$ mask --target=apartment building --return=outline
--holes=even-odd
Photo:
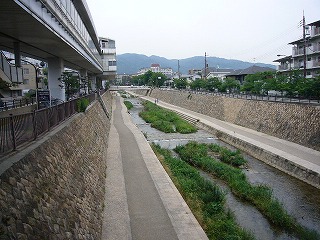
[[[102,76],[99,76],[104,80],[111,80],[111,81],[116,79],[117,66],[116,55],[116,51],[115,40],[114,40],[107,38],[100,37],[99,39],[102,55],[101,53],[101,57],[103,68],[103,72]]]
[[[310,23],[305,26],[305,37],[297,40],[290,43],[293,47],[292,48],[292,55],[283,57],[274,61],[280,63],[277,70],[281,72],[286,72],[290,71],[294,69],[301,69],[304,73],[307,78],[312,78],[320,75],[320,20]]]

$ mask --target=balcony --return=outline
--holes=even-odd
[[[314,28],[311,34],[312,38],[313,37],[320,35],[320,28],[319,27],[315,27],[317,28]]]
[[[320,61],[313,61],[312,67],[316,67],[314,68],[320,67]]]
[[[103,54],[111,54],[109,55],[114,54],[115,56],[116,52],[116,48],[102,48]]]
[[[283,71],[290,70],[291,69],[291,65],[287,64],[283,64],[285,65],[279,65],[278,67],[278,71]]]
[[[304,52],[303,48],[298,48],[300,49],[294,48],[293,49],[293,54],[291,55],[296,56],[303,55],[304,53]]]

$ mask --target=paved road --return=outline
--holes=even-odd
[[[123,239],[146,240],[171,240],[178,239],[183,240],[208,239],[181,196],[157,159],[143,135],[135,126],[131,121],[130,117],[120,98],[116,96],[113,111],[113,118],[110,132],[107,162],[107,174],[105,207],[102,238],[119,240]]]

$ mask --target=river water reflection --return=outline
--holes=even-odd
[[[283,205],[290,215],[294,216],[299,223],[320,233],[320,190],[290,176],[256,159],[245,153],[242,153],[248,162],[248,169],[244,170],[250,182],[254,184],[265,184],[272,188],[274,195]],[[175,133],[167,134],[159,131],[153,128],[137,115],[143,108],[139,99],[133,98],[128,100],[132,102],[135,107],[129,111],[133,121],[144,134],[149,142],[154,142],[164,148],[172,149],[179,145],[183,145],[190,141],[195,141],[203,143],[216,143],[227,147],[231,149],[235,148],[221,141],[211,134],[203,130],[198,130],[198,133],[188,134],[183,134]],[[277,232],[259,212],[252,207],[240,201],[233,196],[227,186],[215,179],[205,173],[201,173],[207,178],[211,178],[211,180],[218,183],[227,193],[227,205],[234,213],[238,223],[243,227],[253,232],[257,239],[294,239],[286,234]]]

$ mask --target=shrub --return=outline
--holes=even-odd
[[[129,101],[124,101],[124,103],[128,110],[132,109],[133,108],[133,104]]]
[[[86,98],[80,98],[82,99],[78,99],[77,102],[77,111],[80,112],[85,112],[86,109],[89,104],[89,100]]]
[[[197,129],[192,125],[182,119],[175,113],[171,111],[167,110],[164,109],[155,104],[148,101],[147,101],[143,103],[144,105],[144,111],[140,112],[139,116],[145,120],[146,122],[151,123],[151,126],[161,131],[168,133],[176,132],[183,133],[192,133],[197,131]]]

